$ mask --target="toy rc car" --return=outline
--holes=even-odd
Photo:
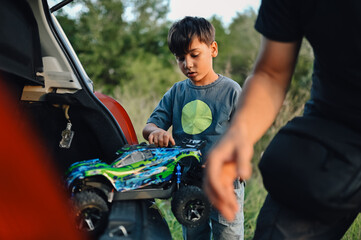
[[[72,194],[77,211],[77,218],[78,228],[97,234],[104,230],[110,205],[113,201],[139,199],[151,199],[155,198],[166,199],[172,197],[171,206],[173,214],[180,223],[187,226],[196,226],[202,223],[209,217],[210,205],[204,193],[201,189],[202,169],[200,148],[203,142],[195,140],[189,140],[184,142],[179,146],[160,148],[145,143],[137,145],[126,146],[118,151],[118,158],[110,165],[96,159],[75,163],[68,169],[66,183]]]

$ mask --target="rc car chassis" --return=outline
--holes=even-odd
[[[111,203],[115,201],[129,200],[150,199],[158,198],[167,199],[172,197],[171,206],[173,214],[180,223],[186,226],[193,227],[199,225],[208,219],[210,210],[210,205],[204,193],[201,189],[202,171],[200,149],[205,142],[196,140],[186,140],[179,146],[160,148],[144,143],[137,145],[125,146],[117,152],[118,156],[112,164],[107,164],[98,159],[79,162],[72,165],[67,172],[66,177],[67,186],[71,193],[75,204],[78,228],[89,232],[96,236],[103,231],[107,223],[107,219]]]

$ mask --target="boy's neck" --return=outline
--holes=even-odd
[[[213,71],[213,72],[208,75],[210,76],[207,76],[203,79],[200,81],[193,81],[191,78],[190,80],[193,85],[198,86],[205,86],[210,84],[216,81],[219,77],[219,75]]]

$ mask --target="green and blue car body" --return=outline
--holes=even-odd
[[[105,163],[99,159],[95,159],[78,162],[71,165],[66,174],[66,184],[70,188],[76,181],[93,177],[101,176],[106,178],[116,191],[123,192],[139,189],[152,185],[159,184],[170,181],[176,177],[177,173],[177,167],[183,159],[191,159],[199,164],[201,163],[201,153],[197,148],[189,147],[180,147],[178,146],[166,148],[161,148],[149,145],[141,144],[139,145],[127,146],[118,151],[118,156],[114,162],[110,164]]]

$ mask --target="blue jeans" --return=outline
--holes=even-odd
[[[183,232],[183,236],[184,240],[211,240],[213,235],[214,240],[244,240],[244,216],[243,212],[244,194],[244,190],[245,184],[239,182],[235,184],[235,192],[240,209],[236,216],[235,220],[231,222],[227,221],[215,208],[212,207],[209,221],[204,224],[194,228],[189,228],[182,225]]]

